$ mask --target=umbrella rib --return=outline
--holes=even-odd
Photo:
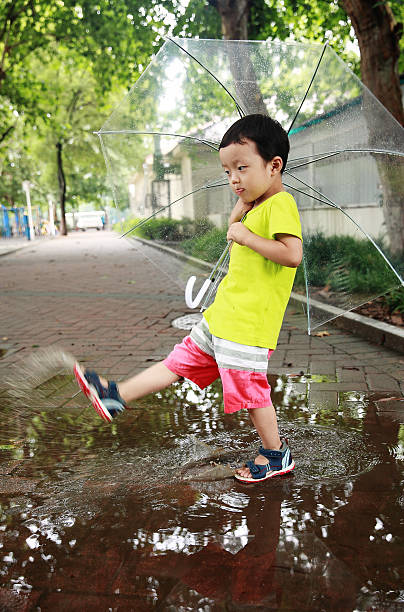
[[[180,197],[166,205],[160,208],[145,219],[142,220],[119,237],[123,238],[124,237],[136,229],[140,228],[142,226],[157,215],[168,209],[173,205],[179,201],[204,189],[214,188],[227,185],[228,181],[224,182],[222,181],[215,184],[205,185],[186,194]],[[217,179],[218,182],[223,179]]]
[[[317,200],[339,210],[341,212],[361,231],[372,244],[376,249],[385,261],[389,267],[398,279],[403,287],[404,285],[404,281],[400,275],[395,269],[389,260],[374,240],[350,215],[337,204],[327,197],[320,193],[313,187],[312,187],[304,181],[296,177],[289,172],[287,173],[293,178],[318,194],[323,196],[322,198],[318,198],[312,195],[308,196],[307,193],[297,188],[290,185],[285,185],[307,196]]]
[[[219,257],[208,279],[213,282],[212,283],[208,292],[200,309],[200,312],[203,312],[206,308],[206,306],[217,287],[219,283],[220,279],[220,274],[216,274],[220,268],[225,269],[229,262],[230,258],[230,248],[233,241],[229,240],[225,248]],[[248,210],[241,219],[241,223],[245,220]]]
[[[128,134],[149,135],[153,135],[170,136],[187,139],[195,140],[212,148],[216,151],[218,150],[218,144],[197,137],[175,133],[154,131],[140,131],[128,129],[123,130],[113,130],[94,132],[94,133],[101,137],[104,135],[119,134]]]
[[[300,179],[294,175],[289,171],[285,170],[285,174],[287,174],[291,177],[297,181],[301,183],[312,191],[320,196],[318,200],[331,206],[339,209],[339,206],[336,204],[326,196],[309,184],[307,183],[302,179]],[[309,195],[307,193],[303,192],[305,195]],[[315,197],[310,195],[309,197]]]
[[[308,280],[307,266],[306,257],[303,251],[303,264],[304,276],[306,293],[307,309],[307,317],[308,335],[311,335],[311,322],[310,301],[309,287]]]
[[[326,204],[332,207],[339,209],[338,205],[337,205],[322,198],[317,197],[313,195],[310,195],[311,198],[324,204]],[[291,185],[284,182],[284,186],[294,190],[306,196],[308,196],[307,192],[303,190]],[[293,178],[297,178],[292,175],[293,174],[288,174]],[[311,186],[310,189],[314,189]]]
[[[342,149],[340,150],[327,152],[322,154],[317,154],[321,156],[314,159],[310,160],[296,166],[293,166],[292,170],[296,169],[309,164],[324,160],[337,155],[345,153],[367,153],[386,154],[396,155],[400,157],[404,157],[404,153],[397,151],[393,150],[371,149]],[[307,159],[308,155],[303,157],[288,160],[292,163],[303,159]]]
[[[319,59],[318,62],[306,91],[297,111],[287,131],[288,135],[289,134],[293,126],[302,107],[306,99],[313,82],[315,77],[317,73],[327,47],[328,47],[329,42],[327,41],[324,45]]]
[[[103,154],[106,167],[107,171],[107,176],[108,174],[112,176],[112,171],[110,162],[108,157],[107,154],[104,143],[100,134],[98,134],[100,142],[101,149]],[[111,188],[114,202],[116,207],[118,208],[118,200],[115,185],[112,181],[111,183]]]
[[[239,114],[241,118],[245,115],[235,98],[222,82],[203,64],[188,51],[178,44],[173,38],[167,37],[167,39],[175,45],[192,59],[200,65],[203,69],[207,71],[210,76],[215,79],[215,80],[227,93],[233,101]]]
[[[211,297],[216,290],[221,280],[220,274],[215,275],[214,277],[213,272],[218,272],[220,268],[225,269],[228,265],[230,258],[230,254],[229,250],[230,244],[229,242],[225,250],[222,254],[213,271],[210,277],[210,279],[212,282],[208,292],[205,298],[203,303],[200,308],[200,312],[202,312],[206,309]],[[222,259],[224,254],[226,256]],[[220,260],[221,264],[219,265]]]

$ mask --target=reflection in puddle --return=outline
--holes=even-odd
[[[326,426],[338,425],[342,430],[355,429],[362,429],[363,422],[366,416],[370,400],[365,392],[342,392],[324,393],[322,397],[317,396],[316,384],[310,379],[306,377],[295,378],[288,376],[277,377],[269,376],[272,387],[272,398],[275,406],[279,407],[278,413],[286,416],[292,421],[298,421]],[[312,394],[316,394],[314,399]]]
[[[182,610],[235,608],[312,610],[393,609],[401,601],[399,572],[403,541],[401,519],[403,506],[403,426],[397,421],[380,415],[364,393],[338,393],[334,402],[315,395],[317,380],[288,377],[271,378],[273,397],[282,433],[289,437],[297,467],[292,475],[257,485],[243,485],[228,476],[234,466],[254,456],[258,443],[244,412],[224,417],[219,383],[202,392],[190,383],[180,383],[160,393],[143,399],[111,426],[102,424],[78,392],[71,377],[59,375],[37,388],[28,407],[4,395],[1,399],[3,426],[0,436],[0,482],[2,549],[0,568],[3,589],[20,603],[27,597],[30,605],[56,610],[62,604],[82,609],[125,606],[134,609],[160,608]]]
[[[287,380],[291,382],[298,383],[320,383],[337,382],[337,376],[324,375],[314,374],[307,374],[302,373],[298,374],[289,374],[288,376],[282,377],[283,381]]]

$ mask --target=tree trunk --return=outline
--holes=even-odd
[[[402,32],[402,24],[397,24],[390,8],[387,3],[374,0],[341,0],[354,28],[361,52],[361,72],[363,82],[395,118],[400,124],[404,126],[404,113],[398,72],[399,42]],[[402,194],[402,182],[403,164],[400,157],[396,160],[391,156],[374,155],[383,193],[383,211],[391,252],[396,255],[404,252],[404,204]],[[378,142],[383,140],[387,134],[393,143],[399,136],[399,129],[392,121],[388,128],[382,121],[375,121],[375,116],[370,113],[368,121],[369,143],[378,149]],[[365,117],[367,112],[367,103],[364,102]]]
[[[392,254],[404,256],[404,205],[402,192],[403,190],[403,164],[399,158],[395,163],[389,158],[384,159],[384,156],[375,156],[376,161],[383,193],[383,212],[386,229],[389,239],[389,248]],[[404,272],[403,268],[400,273]]]
[[[398,61],[400,53],[399,42],[402,34],[403,24],[396,22],[391,9],[386,2],[379,2],[375,0],[340,0],[350,19],[360,48],[362,81],[392,114],[400,124],[404,126],[404,113],[398,73]]]
[[[67,231],[65,215],[66,184],[65,177],[63,169],[62,156],[62,144],[63,143],[59,142],[56,144],[57,152],[58,181],[59,185],[59,195],[61,216],[60,227],[60,231],[61,235],[67,235]]]
[[[223,37],[228,40],[248,40],[248,30],[249,8],[251,0],[209,0],[209,4],[215,7],[219,13],[221,18],[222,29]]]
[[[260,90],[253,64],[250,57],[248,45],[242,44],[234,44],[231,49],[229,58],[230,62],[230,69],[233,77],[237,100],[245,114],[259,113],[267,114],[267,109]],[[222,31],[225,40],[240,41],[248,40],[248,24],[251,0],[209,0],[209,4],[215,7],[221,16]]]

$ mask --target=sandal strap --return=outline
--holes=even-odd
[[[102,398],[106,397],[108,393],[108,389],[104,387],[101,383],[99,376],[95,371],[91,370],[85,370],[84,375],[86,379],[96,390],[100,398]]]
[[[253,461],[247,461],[245,465],[250,471],[251,475],[255,478],[263,477],[266,473],[268,468],[268,464],[264,465],[258,465]]]
[[[269,460],[269,465],[271,469],[277,470],[281,469],[282,465],[282,458],[283,454],[281,450],[264,449],[261,445],[259,448],[259,454],[260,454]]]
[[[125,402],[123,400],[120,395],[117,387],[117,383],[114,381],[109,381],[108,384],[108,397],[118,401],[119,402],[124,406],[125,406]]]
[[[100,398],[100,399],[109,398],[113,399],[119,402],[125,407],[125,403],[122,399],[118,391],[117,384],[115,381],[108,381],[108,388],[104,387],[101,382],[99,376],[95,371],[91,370],[85,370],[85,376],[88,382],[93,386],[94,386]]]
[[[259,448],[259,453],[263,456],[268,459],[275,458],[282,456],[282,451],[278,450],[268,449],[266,449],[261,446]]]

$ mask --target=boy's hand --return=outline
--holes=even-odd
[[[232,211],[230,216],[229,225],[230,225],[241,220],[245,214],[251,210],[253,206],[253,203],[245,203],[239,198],[234,207]]]
[[[227,235],[227,240],[229,241],[231,240],[245,247],[248,238],[251,234],[250,230],[241,222],[236,222],[231,224],[228,230]]]

